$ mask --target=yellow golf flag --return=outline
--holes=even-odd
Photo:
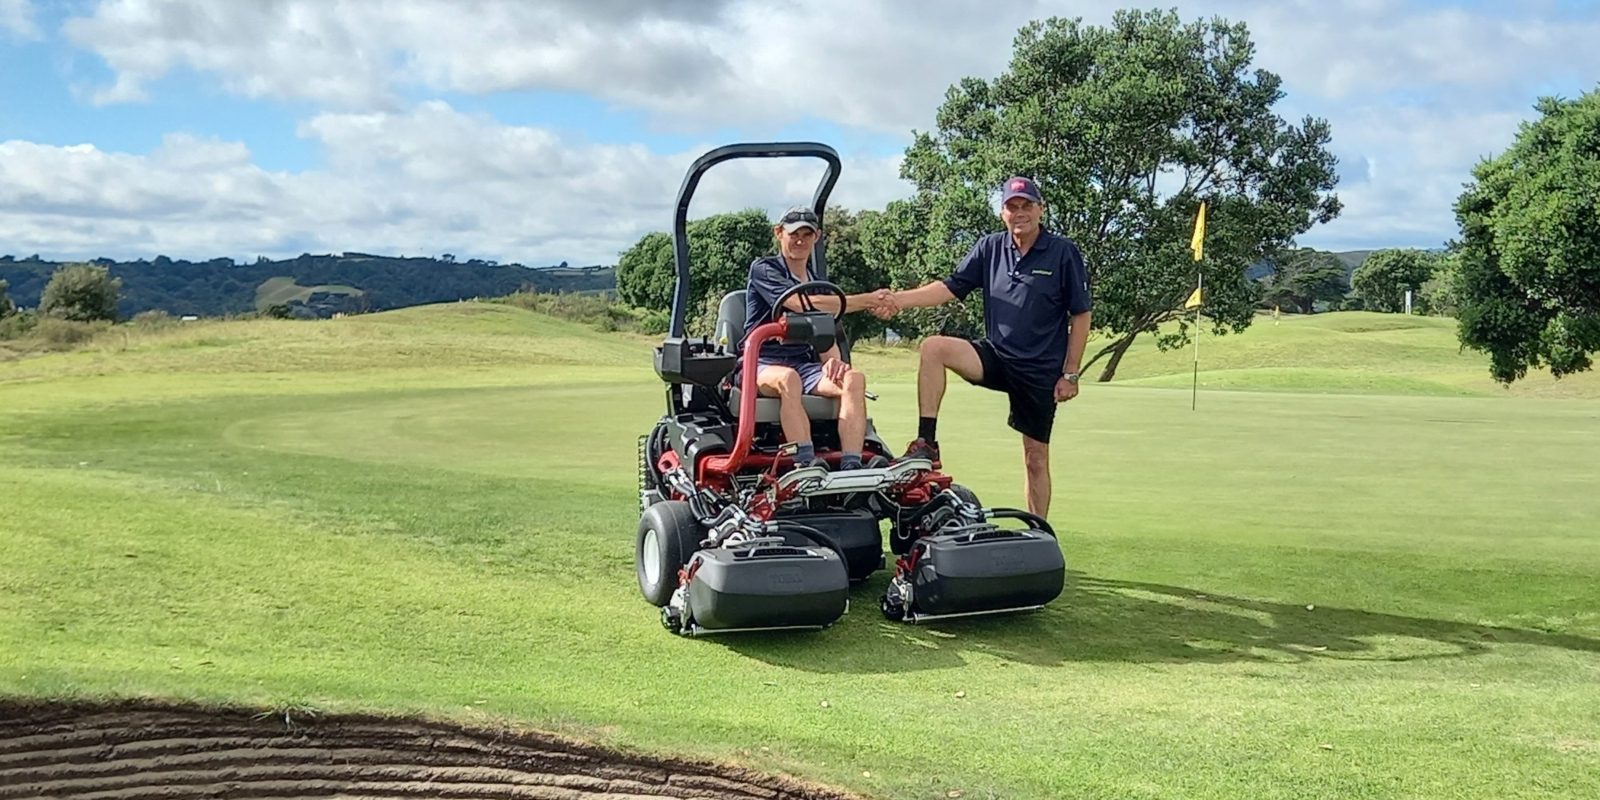
[[[1194,261],[1200,261],[1202,257],[1207,204],[1203,201],[1199,207],[1191,242]]]
[[[1199,307],[1202,303],[1202,290],[1197,287],[1184,303],[1185,310]]]

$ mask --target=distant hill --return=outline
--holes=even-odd
[[[1371,254],[1378,251],[1369,249],[1370,250],[1361,250],[1334,252],[1333,255],[1353,273]]]
[[[123,281],[119,313],[124,319],[145,310],[160,309],[174,315],[220,316],[283,307],[293,317],[328,317],[340,312],[377,311],[478,297],[501,296],[523,290],[542,292],[614,292],[615,268],[601,265],[575,267],[566,265],[536,268],[478,260],[459,262],[450,257],[396,257],[353,252],[241,263],[222,258],[199,262],[165,258],[127,262],[95,259]],[[10,283],[8,294],[21,307],[36,307],[45,284],[62,262],[18,258],[0,255],[0,278]],[[1376,250],[1356,250],[1332,253],[1351,273]],[[1270,261],[1252,265],[1245,274],[1255,281],[1274,272]]]
[[[124,319],[142,311],[160,309],[174,315],[222,316],[279,307],[296,317],[326,317],[341,311],[376,311],[471,298],[501,296],[522,290],[542,292],[607,292],[615,290],[614,267],[605,266],[529,268],[520,264],[503,265],[478,259],[458,263],[452,258],[398,257],[348,252],[239,264],[226,258],[195,262],[164,257],[129,262],[95,259],[123,282],[119,313]],[[0,255],[0,279],[10,282],[8,293],[19,306],[35,308],[50,276],[62,264],[33,257],[21,259]]]

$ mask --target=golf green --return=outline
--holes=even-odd
[[[1052,454],[1055,523],[1072,573],[1064,596],[1038,614],[912,627],[888,623],[875,608],[886,574],[853,592],[851,612],[823,633],[694,640],[669,636],[634,586],[635,443],[661,413],[662,386],[649,369],[649,339],[595,331],[504,306],[468,303],[318,323],[238,322],[98,341],[87,349],[0,364],[0,698],[81,700],[144,698],[319,713],[399,713],[477,725],[518,724],[624,749],[699,758],[803,777],[882,798],[1592,797],[1600,769],[1600,479],[1600,414],[1589,379],[1505,394],[1481,383],[1481,360],[1450,346],[1448,326],[1384,328],[1382,315],[1329,315],[1202,342],[1202,391],[1192,412],[1186,357],[1142,347],[1124,362],[1129,386],[1093,384],[1062,410]],[[990,505],[1021,505],[1022,454],[1001,397],[954,382],[939,426],[946,468]],[[870,406],[878,431],[896,448],[915,433],[914,354],[903,348],[866,348],[858,359],[881,398]]]

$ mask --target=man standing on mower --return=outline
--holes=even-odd
[[[935,423],[946,388],[946,369],[973,384],[1009,395],[1009,426],[1022,434],[1028,511],[1047,517],[1051,496],[1049,446],[1057,405],[1077,396],[1080,366],[1091,323],[1091,298],[1085,262],[1075,242],[1040,227],[1045,204],[1034,180],[1014,176],[1003,185],[1001,217],[1007,229],[981,238],[949,278],[897,293],[886,309],[936,306],[966,296],[975,289],[983,290],[986,337],[975,342],[949,336],[930,336],[921,343],[918,379],[919,433],[903,457],[940,460]]]
[[[761,346],[757,379],[760,394],[780,399],[780,421],[785,440],[797,445],[796,466],[827,465],[815,452],[809,418],[803,406],[803,393],[840,399],[838,426],[842,452],[840,470],[861,468],[866,424],[866,376],[843,361],[837,343],[826,352],[818,355],[811,345],[770,340]],[[774,227],[780,253],[755,260],[750,267],[746,297],[746,340],[755,328],[772,317],[774,303],[783,292],[800,283],[818,279],[811,269],[811,256],[822,231],[821,222],[811,208],[799,207],[789,209]],[[790,297],[785,308],[798,313],[805,310],[804,301],[808,299],[816,310],[837,314],[839,310],[839,297],[819,292],[807,298]],[[877,308],[885,303],[890,292],[883,290],[847,297],[847,312]]]

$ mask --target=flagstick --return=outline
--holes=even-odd
[[[1193,372],[1192,392],[1191,411],[1197,410],[1198,363],[1198,354],[1201,330],[1199,321],[1201,313],[1200,307],[1196,307],[1195,314],[1195,348]],[[1203,274],[1197,277],[1197,292],[1203,288]]]

